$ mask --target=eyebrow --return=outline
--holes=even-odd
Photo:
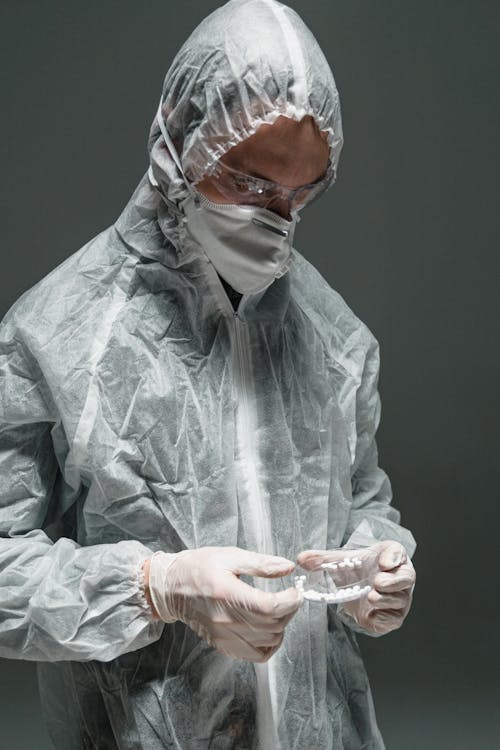
[[[262,174],[257,171],[253,170],[249,170],[251,171],[245,172],[250,176],[255,177],[261,179],[269,181],[274,182],[271,178]],[[238,170],[244,172],[246,171],[244,170]]]
[[[232,167],[235,169],[250,176],[267,181],[272,182],[276,182],[276,181],[267,176],[265,176],[255,170],[251,170],[247,171],[243,169],[237,169],[236,167]],[[312,185],[320,181],[326,177],[328,170],[328,168],[322,172],[316,179],[308,183],[304,183],[304,185]]]
[[[237,165],[233,164],[227,166],[229,166],[236,171],[240,172],[243,174],[260,179],[262,179],[267,181],[274,182],[270,177],[262,174],[257,171],[252,169],[248,169],[244,168],[244,164],[237,163]]]

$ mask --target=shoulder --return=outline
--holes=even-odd
[[[98,321],[100,302],[108,294],[114,278],[118,280],[122,276],[126,253],[119,250],[119,242],[111,237],[115,227],[110,226],[60,263],[38,282],[21,294],[7,311],[0,325],[0,340],[16,339],[30,350],[37,350],[54,343],[54,336],[64,338],[64,332],[88,322],[95,326]]]
[[[354,312],[340,293],[333,289],[319,271],[296,250],[293,251],[294,260],[291,269],[291,285],[293,299],[313,326],[317,334],[323,341],[330,355],[351,375],[359,380],[368,358],[377,368],[379,359],[379,343],[370,329]]]

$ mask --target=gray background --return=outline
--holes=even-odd
[[[329,194],[303,214],[296,243],[380,340],[382,359],[380,386],[383,407],[379,438],[380,462],[392,479],[396,506],[420,543],[414,561],[419,575],[413,610],[402,630],[379,639],[360,637],[372,683],[378,717],[389,750],[493,750],[500,747],[498,668],[498,459],[494,452],[494,410],[498,400],[498,231],[494,235],[498,190],[495,184],[498,125],[498,2],[451,0],[296,0],[291,3],[316,35],[333,69],[341,96],[345,141],[337,183]],[[146,141],[165,73],[177,49],[198,21],[220,3],[207,1],[85,2],[2,0],[2,229],[0,314],[4,313],[18,296],[96,234],[114,222],[147,167]],[[49,747],[41,720],[33,665],[25,661],[0,661],[1,746],[11,750]]]

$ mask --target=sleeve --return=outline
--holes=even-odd
[[[362,376],[356,399],[356,421],[357,439],[355,457],[351,470],[352,500],[351,510],[347,527],[342,544],[344,548],[353,549],[369,546],[380,541],[391,540],[400,542],[406,549],[409,557],[413,557],[416,547],[416,542],[411,532],[400,524],[400,513],[392,504],[392,490],[389,478],[382,468],[378,466],[378,453],[375,435],[380,422],[381,410],[381,401],[378,389],[380,367],[379,344],[375,338],[371,337],[366,357]],[[339,605],[338,612],[341,619],[355,631],[377,637],[377,635],[362,628]]]
[[[364,365],[361,381],[356,398],[356,430],[357,436],[355,456],[351,471],[352,501],[351,509],[343,544],[346,548],[358,548],[388,539],[400,542],[406,549],[410,558],[414,553],[416,544],[412,533],[400,525],[400,513],[392,504],[392,488],[388,476],[378,464],[378,450],[375,436],[380,422],[381,410],[381,402],[378,387],[380,366],[379,347],[377,340],[371,337]]]
[[[120,655],[140,648],[159,639],[164,623],[153,620],[144,593],[141,563],[153,552],[138,541],[128,540],[103,545],[81,546],[70,538],[62,537],[53,541],[42,528],[53,509],[62,480],[54,447],[53,434],[61,420],[54,410],[46,384],[35,360],[6,324],[0,325],[0,657],[42,661],[76,660],[81,661],[94,660],[109,661]]]

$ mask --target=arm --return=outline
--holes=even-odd
[[[375,435],[380,422],[381,404],[378,386],[380,364],[378,343],[372,335],[370,345],[367,352],[363,374],[357,395],[356,410],[357,441],[354,461],[351,472],[352,496],[352,505],[347,527],[342,546],[348,549],[364,548],[389,540],[397,541],[405,548],[408,559],[399,570],[395,567],[393,575],[404,581],[405,576],[414,579],[414,571],[410,559],[413,555],[416,547],[414,538],[410,531],[400,525],[400,512],[391,505],[392,493],[390,481],[387,475],[378,465],[378,453]],[[339,617],[352,629],[371,636],[383,634],[361,626],[348,613],[349,606],[339,605],[338,610]],[[373,593],[373,602],[380,598],[380,594]],[[389,570],[383,562],[380,570]],[[411,592],[407,608],[411,605]],[[390,577],[385,583],[391,584]]]
[[[414,554],[416,543],[410,531],[400,525],[400,512],[391,505],[392,493],[390,481],[386,473],[378,465],[378,453],[375,435],[380,422],[381,404],[378,386],[380,363],[378,342],[372,337],[370,346],[367,353],[361,383],[357,393],[356,408],[356,419],[357,439],[355,456],[351,471],[352,499],[351,510],[342,546],[349,548],[365,547],[387,539],[400,542],[406,549],[410,557]]]
[[[153,552],[136,540],[82,547],[70,538],[62,537],[53,542],[41,527],[56,504],[62,487],[70,491],[61,476],[52,437],[56,425],[60,422],[40,369],[10,322],[0,326],[0,656],[43,661],[72,660],[111,660],[121,654],[138,649],[158,639],[165,624],[154,620],[145,597],[142,564]]]

